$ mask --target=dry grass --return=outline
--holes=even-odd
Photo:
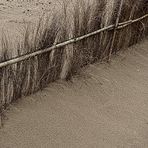
[[[73,73],[74,73],[83,66],[94,62],[107,56],[110,45],[112,35],[112,31],[108,31],[95,36],[64,47],[29,59],[7,67],[0,69],[0,96],[1,104],[5,105],[17,99],[32,93],[36,91],[45,87],[49,83],[57,79],[61,78],[66,80],[70,79]],[[92,0],[91,2],[88,0],[72,0],[68,1],[60,1],[58,12],[56,9],[52,14],[47,14],[40,18],[36,27],[32,26],[26,26],[24,31],[23,40],[17,44],[17,54],[16,52],[15,57],[46,48],[50,47],[55,44],[80,36],[99,29],[115,22],[116,16],[118,9],[119,0],[108,0],[104,1],[100,0]],[[128,46],[134,44],[148,34],[148,28],[147,30],[148,20],[145,19],[141,22],[139,22],[122,30],[118,32],[114,46],[114,52]],[[148,12],[148,8],[146,5],[144,0],[137,1],[131,0],[125,0],[120,21],[120,22],[131,19],[139,17]],[[7,35],[6,37],[6,33],[3,33],[2,42],[2,51],[0,61],[5,61],[13,57],[14,57],[11,52],[11,41]]]

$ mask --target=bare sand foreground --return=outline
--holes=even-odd
[[[120,52],[119,56],[113,57],[111,65],[105,64],[96,64],[86,67],[80,75],[73,78],[73,82],[62,82],[60,81],[50,84],[48,88],[22,100],[12,105],[7,113],[8,120],[5,123],[5,127],[0,130],[0,148],[148,148],[148,40],[145,40],[144,42],[131,48],[125,52]]]

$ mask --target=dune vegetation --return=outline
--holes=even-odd
[[[109,30],[83,40],[73,44],[70,44],[43,54],[30,58],[26,60],[0,69],[0,98],[1,104],[6,106],[11,102],[42,89],[52,82],[58,79],[64,79],[69,80],[72,76],[75,73],[82,67],[91,63],[102,60],[108,55],[112,39],[113,31]],[[11,39],[7,33],[3,32],[1,43],[2,47],[1,52],[0,63],[16,57],[29,53],[47,48],[70,39],[78,37],[115,23],[120,1],[118,0],[70,0],[60,0],[58,7],[53,9],[52,12],[43,14],[39,19],[36,25],[26,25],[21,40],[17,43],[16,52],[12,54],[10,49],[12,48]],[[113,49],[113,53],[119,50],[124,49],[136,43],[144,38],[148,33],[148,18],[124,28],[125,29],[118,30]],[[127,21],[131,19],[135,19],[142,16],[148,12],[148,3],[144,0],[124,0],[124,2],[119,22]]]

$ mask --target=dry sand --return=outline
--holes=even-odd
[[[35,25],[38,21],[41,16],[45,13],[49,13],[53,11],[56,6],[56,9],[58,9],[58,7],[57,1],[58,1],[60,0],[0,0],[0,38],[3,32],[4,32],[8,35],[9,33],[9,37],[14,45],[13,45],[14,47],[16,42],[17,43],[22,37],[22,33],[24,33],[25,29],[26,26],[31,25]]]
[[[51,84],[45,89],[29,97],[27,97],[13,105],[7,113],[8,120],[5,121],[5,127],[0,130],[0,148],[148,148],[148,40],[145,40],[144,42],[131,48],[127,52],[122,52],[117,56],[112,58],[112,65],[104,64],[97,64],[91,65],[83,69],[80,75],[73,78],[72,82],[65,82],[59,81]]]
[[[32,22],[45,13],[50,12],[53,7],[56,3],[57,0],[1,0],[0,3],[0,18],[1,24],[0,26],[5,28],[7,24],[8,25],[12,25],[16,26],[27,23]]]

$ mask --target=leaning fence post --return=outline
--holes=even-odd
[[[119,21],[121,14],[122,8],[124,0],[121,0],[119,5],[119,9],[117,14],[117,18],[116,19],[114,28],[113,33],[113,35],[110,48],[109,50],[108,59],[108,63],[110,60],[113,49],[116,35],[119,22]]]

